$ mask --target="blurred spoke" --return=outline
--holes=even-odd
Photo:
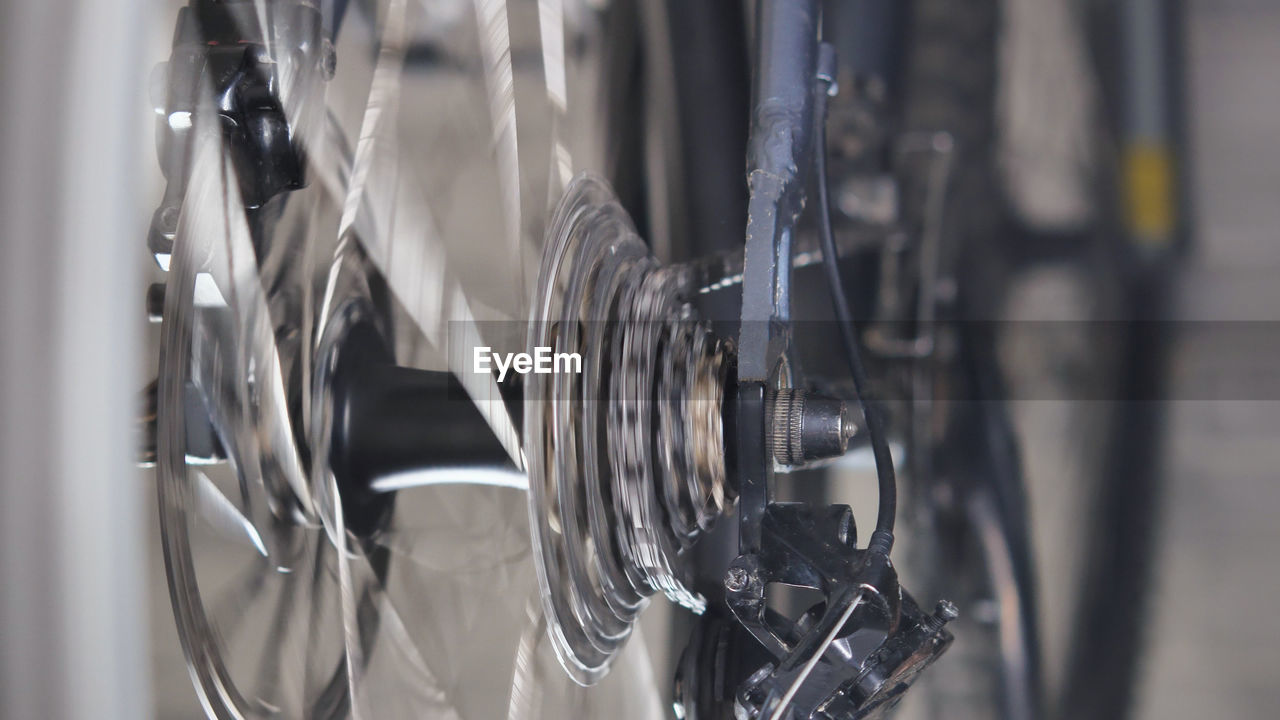
[[[234,503],[229,500],[209,477],[199,469],[188,468],[194,479],[195,489],[195,503],[197,511],[219,535],[230,540],[253,547],[263,558],[267,558],[267,550],[257,530]]]

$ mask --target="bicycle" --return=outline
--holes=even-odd
[[[660,592],[697,613],[672,692],[681,717],[881,717],[954,639],[945,626],[965,608],[941,601],[931,614],[900,588],[893,562],[898,471],[910,477],[910,526],[929,595],[1000,593],[1000,623],[960,622],[981,706],[1010,718],[1042,715],[1032,559],[1015,438],[1000,402],[954,402],[1003,397],[991,328],[958,320],[1001,293],[1006,267],[970,260],[999,223],[989,144],[992,119],[935,89],[965,82],[994,93],[995,3],[950,30],[981,39],[968,65],[940,68],[923,61],[953,10],[919,1],[911,24],[890,4],[824,8],[812,0],[761,0],[752,26],[736,5],[653,3],[423,6],[429,41],[414,44],[408,3],[192,2],[181,13],[163,84],[159,149],[169,184],[147,241],[167,280],[150,298],[163,332],[153,443],[171,596],[195,686],[209,716],[512,716],[583,713],[600,693],[640,694],[635,713],[657,712],[644,658],[628,640],[649,597]],[[851,440],[875,458],[880,506],[868,545],[859,548],[852,509],[819,497],[783,504],[782,487],[846,455]],[[467,365],[482,345],[578,353],[582,371],[499,380]],[[219,602],[205,603],[199,546],[210,532],[248,553],[247,569]],[[464,668],[450,664],[487,628],[493,656],[512,658],[510,693],[462,689]],[[404,83],[453,92],[489,117],[489,134],[444,111],[414,114],[399,107]],[[436,119],[434,151],[454,147],[462,162],[418,162],[399,143],[397,116]],[[851,206],[835,215],[828,178],[835,173]],[[459,209],[468,193],[493,202],[494,214]],[[837,335],[848,368],[817,342]],[[796,281],[822,271],[827,290]],[[482,260],[470,244],[503,253]]]

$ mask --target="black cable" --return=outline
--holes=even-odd
[[[835,312],[854,385],[855,394],[865,418],[878,478],[878,508],[875,532],[872,536],[869,549],[888,555],[892,546],[897,502],[897,489],[894,465],[886,437],[880,406],[870,393],[869,382],[859,353],[854,323],[842,282],[831,221],[826,170],[826,131],[827,97],[826,86],[831,81],[823,79],[820,84],[815,103],[815,169],[818,200],[817,207],[824,266]]]

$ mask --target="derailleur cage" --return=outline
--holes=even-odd
[[[761,550],[741,555],[731,563],[725,577],[725,602],[736,623],[711,614],[703,619],[683,658],[677,684],[677,700],[684,718],[714,718],[729,703],[738,719],[846,720],[883,717],[895,705],[920,672],[947,648],[953,637],[943,626],[957,615],[954,605],[941,601],[933,614],[925,613],[899,584],[895,569],[883,554],[856,548],[856,533],[850,508],[841,504],[816,508],[802,503],[771,503],[763,514]],[[793,620],[767,606],[765,588],[774,583],[821,591],[824,599]],[[744,657],[750,657],[759,665],[743,667]],[[745,676],[745,682],[734,683],[728,678]]]

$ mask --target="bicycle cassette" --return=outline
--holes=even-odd
[[[705,618],[682,663],[676,698],[686,717],[718,717],[715,707],[735,706],[740,717],[869,718],[892,706],[921,669],[943,652],[952,638],[943,627],[956,611],[944,602],[929,616],[901,588],[885,552],[857,549],[851,509],[767,502],[761,509],[759,549],[747,549],[728,567],[722,596],[708,597],[693,590],[692,547],[719,520],[741,509],[733,470],[736,374],[733,342],[717,337],[689,300],[703,283],[693,266],[661,266],[651,255],[604,181],[581,175],[569,187],[550,224],[526,344],[583,357],[582,372],[526,376],[524,430],[530,487],[529,505],[536,566],[551,638],[562,665],[575,680],[588,685],[603,676],[649,597],[659,592]],[[848,408],[840,401],[791,389],[770,392],[764,405],[772,431],[763,441],[778,466],[843,454],[851,432]],[[826,599],[793,621],[766,607],[765,587],[773,582],[819,590]],[[737,634],[747,652],[725,656],[727,634]],[[745,658],[760,660],[747,669]]]

